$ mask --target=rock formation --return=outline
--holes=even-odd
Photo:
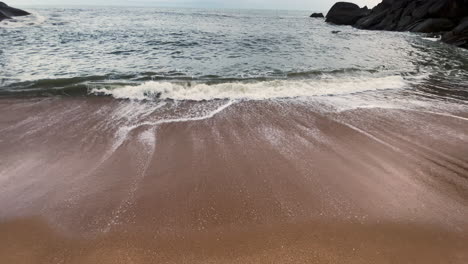
[[[6,4],[2,2],[0,2],[0,21],[1,21],[5,19],[9,19],[15,16],[24,16],[29,15],[31,14],[23,10],[11,7]]]
[[[312,18],[324,18],[324,17],[323,13],[313,13],[313,14],[309,16]]]
[[[332,23],[340,25],[351,25],[357,28],[372,30],[406,31],[426,33],[439,33],[443,35],[442,41],[462,47],[468,47],[468,0],[384,0],[371,10],[363,8],[351,3],[343,2],[336,3],[327,14],[326,21]]]
[[[332,7],[328,13],[326,18],[326,22],[328,22],[339,25],[354,25],[357,21],[363,17],[367,16],[369,13],[369,9],[365,8],[361,8],[357,5],[352,3],[344,2],[338,2]]]

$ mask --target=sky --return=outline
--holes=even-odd
[[[67,6],[65,5],[89,5],[112,6],[153,6],[176,7],[197,7],[220,8],[240,8],[263,9],[278,9],[319,11],[326,12],[333,4],[340,0],[65,0],[1,0],[12,6],[20,6],[53,5]],[[380,0],[349,0],[361,6],[367,5],[368,7],[372,7],[382,1]]]

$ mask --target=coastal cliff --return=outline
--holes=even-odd
[[[361,8],[355,4],[346,2],[338,2],[331,8],[326,17],[326,21],[332,23],[339,25],[350,25],[360,29],[375,30],[402,31],[406,31],[426,33],[436,33],[442,35],[442,41],[464,48],[468,48],[468,0],[384,0],[371,10],[366,7]]]

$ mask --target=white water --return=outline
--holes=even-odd
[[[127,86],[115,88],[95,88],[90,91],[93,94],[103,94],[112,96],[119,99],[146,100],[150,100],[157,97],[161,99],[186,100],[192,100],[196,101],[220,99],[236,99],[259,100],[278,98],[285,98],[306,97],[326,95],[336,95],[357,93],[367,91],[386,89],[397,89],[405,87],[407,83],[401,76],[375,77],[366,76],[364,77],[343,77],[339,78],[335,77],[331,78],[324,76],[323,78],[310,80],[279,80],[256,82],[237,82],[216,84],[210,85],[201,83],[192,85],[177,83],[149,81],[137,86]]]
[[[422,39],[435,42],[438,41],[442,40],[441,39],[441,37],[431,37],[433,38],[429,37],[426,37],[422,38]]]
[[[39,15],[41,14],[35,13],[31,13],[31,15],[27,16],[20,16],[14,17],[11,19],[5,19],[7,20],[0,21],[0,27],[7,28],[17,28],[35,26],[40,25],[46,21],[46,17]]]

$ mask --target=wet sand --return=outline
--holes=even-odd
[[[457,110],[444,111],[421,107],[407,108],[387,107],[341,108],[325,100],[285,100],[273,101],[182,103],[176,104],[120,101],[107,98],[58,98],[16,99],[0,99],[0,259],[0,263],[468,263],[468,112]]]

